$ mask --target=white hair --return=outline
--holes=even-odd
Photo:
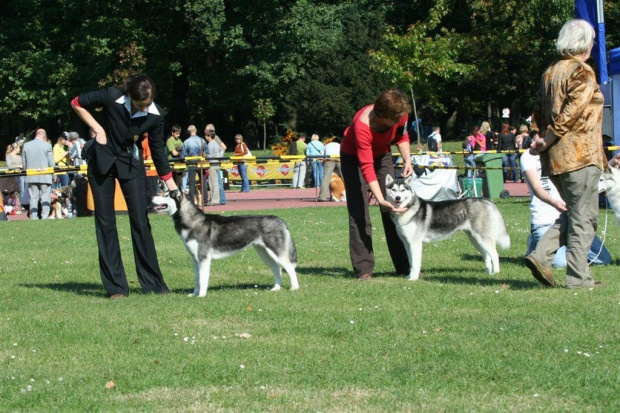
[[[575,19],[567,21],[560,31],[556,45],[556,50],[559,55],[564,56],[577,56],[588,52],[593,43],[595,36],[595,32],[590,23],[585,20],[579,19]]]

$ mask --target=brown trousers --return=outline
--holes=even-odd
[[[347,206],[349,218],[349,242],[351,262],[356,276],[373,273],[375,265],[374,251],[372,241],[372,226],[370,221],[369,210],[368,185],[362,175],[357,157],[341,153],[341,168],[347,196]],[[410,266],[405,248],[396,231],[395,226],[388,212],[380,212],[390,255],[397,274],[409,274]],[[385,193],[385,178],[387,174],[394,176],[394,169],[391,154],[388,153],[374,159],[374,167],[382,193]]]
[[[589,166],[578,170],[563,174],[550,177],[566,204],[568,210],[561,215],[554,225],[549,228],[537,245],[536,249],[530,254],[543,266],[550,268],[556,252],[560,247],[566,245],[567,272],[566,281],[566,287],[571,288],[590,287],[595,283],[590,273],[588,263],[588,252],[595,236],[598,222],[599,209],[598,202],[598,183],[602,171],[595,166]]]

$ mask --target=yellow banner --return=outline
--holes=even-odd
[[[258,164],[254,163],[247,163],[248,178],[250,181],[273,180],[282,180],[293,179],[294,162],[275,162],[271,162]],[[228,179],[232,181],[240,181],[240,177],[238,172],[237,165],[222,163],[222,169],[228,170]]]

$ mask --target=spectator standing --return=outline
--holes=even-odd
[[[250,192],[250,187],[247,170],[247,166],[244,161],[241,161],[237,166],[241,180],[241,188],[240,192]],[[240,134],[236,134],[235,139],[236,144],[234,153],[236,157],[237,156],[244,157],[251,156],[249,149],[243,140],[243,136]]]
[[[511,177],[513,182],[518,182],[518,172],[516,162],[516,155],[515,151],[518,147],[515,134],[510,131],[510,125],[506,123],[502,124],[502,129],[498,137],[499,149],[503,152],[511,152],[509,153],[503,153],[502,163],[504,168],[503,172],[504,182],[506,182],[508,177]]]
[[[68,155],[74,167],[75,166],[79,166],[87,164],[82,157],[82,151],[86,142],[81,138],[77,132],[69,132],[67,141],[71,143],[71,147],[69,151]]]
[[[336,140],[335,140],[325,145],[323,154],[325,157],[324,170],[324,174],[320,189],[318,200],[321,201],[328,201],[330,198],[330,182],[332,173],[337,173],[341,178],[342,176],[340,156],[340,143]]]
[[[293,188],[305,188],[306,164],[306,160],[302,159],[301,161],[296,161],[294,167],[293,184]],[[299,138],[295,141],[290,144],[295,146],[296,154],[301,155],[305,155],[307,147],[307,145],[305,142],[306,138],[306,134],[300,134]]]
[[[170,135],[166,141],[166,150],[168,155],[168,159],[178,158],[181,157],[181,153],[183,142],[181,139],[181,134],[182,130],[180,125],[176,124],[171,127]],[[175,182],[177,186],[182,189],[183,171],[173,169],[172,171]]]
[[[221,189],[221,180],[219,172],[221,168],[219,160],[210,161],[210,166],[208,171],[209,175],[208,179],[209,187],[211,191],[211,196],[210,201],[205,205],[210,206],[217,206],[221,204],[220,187]],[[208,154],[209,159],[218,158],[222,157],[224,152],[220,145],[215,140],[215,132],[210,133],[210,131],[206,128],[206,138],[208,151],[209,155]]]
[[[475,168],[475,158],[473,152],[476,145],[476,136],[479,130],[479,128],[476,124],[473,128],[470,135],[464,141],[462,146],[465,152],[464,157],[465,163],[468,168]],[[471,178],[474,174],[474,169],[467,169],[466,173],[468,178]]]
[[[205,139],[197,135],[197,129],[194,125],[190,125],[187,129],[189,137],[183,144],[181,152],[181,157],[206,157],[209,153]],[[195,203],[196,187],[196,174],[199,172],[194,163],[192,166],[188,166],[187,171],[187,179],[188,191],[190,199]],[[201,192],[204,199],[200,201],[202,206],[206,201],[206,187],[204,180],[201,176]]]
[[[491,129],[490,125],[488,121],[482,122],[479,130],[479,134],[475,137],[477,141],[480,146],[480,151],[494,150],[495,146],[495,142],[496,138],[495,133]]]
[[[324,168],[323,167],[323,158],[310,158],[310,161],[312,169],[314,184],[315,187],[320,187],[323,177]],[[323,156],[324,147],[323,143],[319,139],[318,134],[312,134],[310,143],[307,146],[306,152],[306,156]]]
[[[157,195],[159,186],[159,178],[157,172],[157,170],[152,168],[152,164],[145,165],[146,173],[146,196],[147,212],[155,212],[162,207],[152,203],[153,197]],[[143,161],[153,161],[151,149],[149,143],[148,132],[144,132],[141,147],[142,145]]]
[[[529,149],[530,144],[528,142],[530,139],[528,126],[524,124],[522,124],[519,128],[519,133],[516,137],[515,141],[516,145],[519,150],[524,149]]]
[[[434,126],[433,131],[427,138],[427,142],[429,151],[438,153],[442,153],[442,138],[440,132],[440,126]]]
[[[216,133],[215,126],[212,124],[208,124],[205,128],[205,134],[210,135],[220,148],[221,150],[219,157],[223,157],[227,147]],[[218,174],[219,176],[218,180],[219,184],[219,195],[220,193],[219,203],[222,205],[226,204],[226,197],[224,185],[224,179],[222,171],[220,167]]]
[[[56,143],[53,147],[53,155],[56,166],[62,168],[66,168],[70,161],[68,155],[68,151],[66,145],[67,132],[61,132],[57,139]],[[71,180],[69,175],[66,173],[57,175],[61,186],[68,186]]]
[[[391,152],[391,142],[395,143],[402,157],[404,163],[402,177],[411,176],[413,170],[411,162],[409,137],[406,128],[407,118],[412,109],[405,95],[401,90],[391,89],[382,92],[374,103],[360,109],[356,114],[351,124],[345,131],[341,149],[341,163],[347,197],[347,209],[349,217],[349,245],[351,262],[356,276],[361,282],[371,279],[375,264],[374,251],[372,243],[372,225],[370,221],[368,190],[370,190],[381,207],[381,216],[388,247],[394,266],[398,274],[409,274],[410,266],[406,250],[396,231],[395,226],[388,211],[402,211],[406,209],[396,209],[384,198],[386,174],[395,175]]]
[[[550,268],[556,251],[564,244],[567,248],[566,288],[591,287],[595,285],[587,260],[588,252],[595,236],[598,220],[598,184],[601,172],[607,165],[602,139],[602,114],[604,98],[597,83],[594,71],[585,61],[589,58],[594,43],[595,31],[586,20],[569,20],[560,31],[556,45],[559,58],[550,64],[542,76],[539,92],[533,111],[531,128],[534,133],[539,133],[530,150],[534,154],[540,154],[542,176],[549,176],[566,204],[567,211],[561,213],[560,218],[546,232],[533,252],[525,258],[525,264],[537,280],[545,285],[556,285]]]
[[[100,275],[105,288],[112,299],[123,298],[129,294],[129,288],[121,257],[114,203],[115,182],[117,179],[127,204],[137,276],[144,293],[169,293],[158,263],[157,254],[147,213],[146,194],[146,176],[142,150],[143,133],[148,132],[149,144],[156,169],[170,191],[177,190],[166,154],[164,135],[164,110],[153,101],[156,94],[154,82],[145,73],[126,79],[121,87],[110,87],[102,90],[82,94],[72,100],[71,105],[76,113],[95,133],[96,137],[83,154],[88,162],[88,176],[95,207],[95,224],[99,255]],[[103,107],[103,127],[88,111]]]
[[[34,175],[26,176],[25,181],[28,187],[30,202],[30,219],[38,220],[41,211],[41,218],[46,220],[49,215],[51,199],[51,188],[53,177],[52,173],[43,175]],[[53,168],[55,165],[52,147],[47,140],[47,135],[44,129],[39,128],[35,130],[35,136],[33,140],[25,143],[22,152],[22,162],[24,169],[34,169]],[[39,202],[41,203],[41,209],[39,212]]]

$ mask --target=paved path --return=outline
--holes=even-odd
[[[227,204],[218,206],[204,207],[205,212],[247,211],[252,210],[290,208],[299,208],[320,206],[323,207],[335,207],[339,206],[344,207],[346,203],[338,202],[317,202],[318,188],[293,189],[285,185],[284,187],[272,189],[255,189],[248,193],[242,193],[235,191],[226,191]],[[529,192],[525,183],[509,183],[504,184],[504,188],[509,191],[511,197],[529,197]],[[16,220],[27,219],[27,215],[14,215],[9,217],[9,220]]]

